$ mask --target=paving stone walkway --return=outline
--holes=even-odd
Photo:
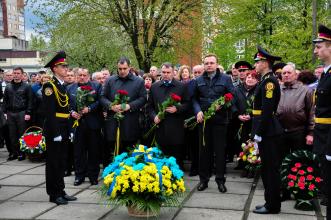
[[[4,149],[0,149],[0,219],[59,219],[63,220],[68,219],[104,220],[108,219],[119,220],[135,219],[127,215],[127,211],[125,207],[118,207],[106,206],[101,199],[97,191],[99,186],[90,186],[88,181],[79,186],[73,186],[74,176],[66,177],[65,180],[67,193],[75,196],[79,199],[64,206],[57,206],[53,203],[48,202],[48,198],[45,187],[45,167],[44,163],[38,163],[27,160],[23,161],[6,161],[8,154]],[[218,192],[216,183],[210,180],[209,188],[202,192],[197,192],[198,177],[191,177],[185,176],[185,181],[188,191],[187,195],[183,200],[181,207],[166,207],[162,208],[159,219],[164,220],[201,220],[205,219],[210,220],[248,220],[271,219],[302,220],[325,219],[325,206],[318,206],[316,211],[299,211],[294,209],[294,200],[283,202],[281,214],[275,215],[256,215],[252,211],[256,205],[264,203],[263,194],[264,190],[261,181],[262,180],[241,178],[239,172],[233,169],[234,164],[228,164],[227,184],[228,191],[225,195]]]

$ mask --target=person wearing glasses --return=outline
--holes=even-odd
[[[204,73],[195,80],[194,79],[193,100],[193,107],[197,120],[197,122],[201,124],[199,133],[200,139],[200,148],[199,152],[200,156],[199,167],[199,176],[200,182],[198,186],[198,191],[203,191],[208,187],[208,183],[211,176],[211,169],[213,166],[213,156],[215,152],[216,176],[215,180],[218,186],[219,192],[224,193],[228,191],[225,185],[225,154],[226,142],[227,128],[229,121],[229,113],[230,109],[218,107],[215,115],[204,123],[204,114],[215,100],[227,93],[233,93],[234,89],[231,79],[231,77],[221,72],[218,66],[218,57],[214,54],[209,54],[204,57]]]

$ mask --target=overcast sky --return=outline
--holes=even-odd
[[[28,40],[30,39],[30,35],[35,32],[34,31],[33,28],[34,28],[35,24],[39,19],[32,13],[32,8],[31,4],[28,4],[25,8],[25,20],[26,36],[26,40]]]

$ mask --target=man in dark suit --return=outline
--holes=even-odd
[[[314,140],[314,152],[318,154],[320,158],[321,165],[322,177],[325,181],[324,182],[325,187],[323,189],[323,193],[327,195],[323,205],[327,205],[327,219],[331,219],[331,208],[330,204],[331,198],[331,133],[331,103],[330,99],[331,95],[331,29],[323,25],[319,25],[318,37],[314,40],[315,46],[314,53],[324,64],[324,68],[319,81],[318,85],[316,89],[316,94],[315,101],[316,99],[315,117]]]
[[[74,135],[74,145],[75,179],[74,185],[77,186],[84,182],[86,176],[89,178],[91,185],[98,185],[99,165],[99,156],[100,152],[98,141],[100,141],[100,137],[102,122],[102,114],[99,102],[99,97],[101,94],[102,87],[99,83],[90,81],[90,75],[87,69],[79,69],[77,72],[77,82],[69,86],[67,90],[70,97],[70,108],[73,114],[79,114],[80,116]],[[79,110],[76,102],[77,98],[77,92],[78,88],[82,89],[86,88],[90,94],[85,105],[82,109]]]
[[[255,91],[255,95],[253,105],[253,120],[251,136],[258,143],[259,151],[261,158],[262,168],[262,179],[265,190],[265,194],[264,195],[266,203],[263,205],[258,205],[253,212],[259,214],[276,214],[280,212],[281,205],[280,194],[280,148],[278,144],[279,137],[282,133],[283,129],[281,127],[280,123],[275,116],[280,98],[280,87],[278,81],[271,70],[273,62],[281,59],[282,58],[270,54],[262,48],[258,46],[258,52],[255,56],[255,62],[256,72],[262,76],[261,81]]]
[[[211,176],[211,170],[213,167],[213,157],[215,152],[216,175],[215,180],[218,186],[218,190],[222,193],[226,193],[227,189],[225,186],[225,155],[227,128],[229,121],[229,113],[230,109],[222,108],[218,107],[215,115],[205,123],[204,133],[202,131],[202,125],[199,134],[201,141],[204,134],[205,143],[204,147],[201,143],[199,154],[200,154],[199,173],[200,183],[198,187],[198,191],[203,191],[208,187],[208,183]],[[229,76],[221,72],[218,68],[218,61],[217,56],[213,54],[205,55],[204,62],[205,72],[194,81],[194,89],[193,106],[197,121],[202,124],[204,121],[204,111],[207,111],[213,102],[227,93],[233,93],[234,87]]]
[[[54,75],[51,81],[44,84],[42,90],[42,105],[45,109],[44,136],[45,136],[47,149],[46,154],[46,190],[49,197],[49,201],[57,204],[58,205],[64,205],[71,201],[75,200],[78,198],[66,194],[64,190],[65,186],[64,181],[64,169],[66,157],[67,147],[69,140],[69,99],[64,84],[64,78],[67,72],[66,54],[62,51],[57,54],[49,63],[45,65],[45,68],[49,67],[52,71]]]
[[[105,135],[110,144],[109,148],[113,148],[115,145],[118,122],[114,117],[115,113],[121,112],[125,117],[120,121],[120,145],[119,152],[125,152],[128,148],[132,148],[137,142],[141,135],[139,123],[139,112],[146,102],[146,90],[144,84],[144,80],[130,72],[130,60],[124,56],[117,61],[118,73],[109,77],[105,83],[102,92],[101,99],[100,101],[104,109],[107,109],[107,116],[105,124]],[[128,92],[129,102],[123,106],[122,104],[112,105],[115,99],[115,96],[119,90],[124,90]]]
[[[185,140],[184,125],[185,113],[189,107],[189,98],[188,93],[187,86],[180,82],[174,79],[174,75],[173,68],[172,64],[168,63],[164,63],[161,67],[162,76],[162,80],[155,83],[151,87],[149,96],[148,109],[151,119],[154,123],[159,125],[156,131],[156,142],[161,148],[164,154],[168,156],[174,156],[181,167],[183,167],[183,147]],[[165,118],[161,120],[157,115],[159,111],[158,107],[162,105],[163,102],[169,98],[171,94],[175,94],[181,97],[180,106],[171,106],[166,108],[166,113]]]

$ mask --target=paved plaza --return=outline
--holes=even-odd
[[[66,177],[66,192],[70,195],[74,195],[79,199],[64,206],[58,206],[53,203],[48,202],[48,198],[45,187],[45,167],[44,163],[38,162],[32,162],[28,160],[22,161],[6,161],[8,154],[5,149],[0,149],[0,196],[0,219],[69,219],[104,220],[108,219],[119,220],[135,219],[127,215],[127,211],[125,207],[114,207],[105,205],[98,193],[98,186],[90,186],[88,181],[79,186],[73,186],[74,176]],[[326,208],[323,206],[318,206],[316,211],[299,211],[294,208],[295,200],[287,201],[282,203],[282,209],[280,215],[256,215],[252,211],[256,205],[264,203],[263,194],[264,190],[260,179],[252,179],[240,178],[240,173],[232,168],[236,165],[234,164],[228,164],[227,184],[228,191],[225,195],[218,192],[216,183],[210,180],[209,188],[202,192],[197,192],[198,177],[185,177],[185,182],[188,190],[181,207],[163,207],[158,219],[165,220],[201,220],[205,219],[210,220],[248,220],[270,219],[303,220],[324,219]]]

